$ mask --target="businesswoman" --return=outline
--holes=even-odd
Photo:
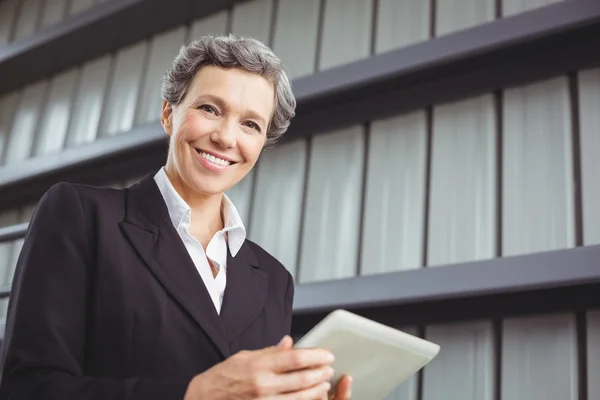
[[[288,79],[278,58],[267,47],[252,39],[228,36],[204,37],[182,48],[163,81],[161,124],[171,141],[165,167],[128,189],[118,190],[63,183],[55,185],[42,198],[31,222],[17,266],[10,304],[2,360],[0,399],[172,400],[269,399],[326,399],[329,387],[331,354],[321,349],[293,350],[290,332],[294,289],[292,277],[276,259],[246,237],[246,230],[234,206],[223,193],[241,180],[254,166],[262,150],[284,134],[294,113],[295,102]],[[335,399],[350,398],[350,378],[346,378],[335,387]]]

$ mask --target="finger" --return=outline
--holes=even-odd
[[[284,394],[262,398],[259,400],[312,400],[317,399],[326,398],[327,394],[331,387],[328,381],[310,388],[300,391]]]
[[[329,365],[334,361],[334,357],[332,353],[324,349],[290,349],[267,355],[266,360],[266,367],[270,370],[277,373],[295,371],[304,369],[313,368]]]
[[[289,335],[285,335],[280,341],[278,344],[263,349],[262,352],[266,354],[269,354],[276,353],[283,350],[288,350],[292,348],[293,346],[293,340]]]
[[[349,375],[344,375],[337,384],[335,392],[334,400],[351,400],[351,393],[352,379]]]
[[[290,349],[293,347],[293,340],[289,335],[285,335],[281,340],[276,347],[281,350],[285,350]]]
[[[323,366],[323,367],[275,375],[272,379],[272,388],[274,393],[284,393],[301,391],[329,381],[333,376],[334,372],[332,368],[328,366]]]

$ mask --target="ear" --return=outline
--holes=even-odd
[[[172,136],[172,132],[173,106],[168,102],[163,100],[161,115],[161,124],[165,132],[168,136]]]

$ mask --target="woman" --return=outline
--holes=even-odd
[[[253,39],[232,37],[205,37],[183,48],[164,78],[161,123],[171,142],[165,167],[129,189],[117,190],[62,183],[54,186],[43,196],[33,218],[17,265],[6,330],[0,399],[184,399],[189,400],[250,399],[325,399],[329,389],[332,355],[323,349],[293,349],[290,333],[294,289],[292,277],[277,260],[248,239],[235,207],[223,193],[241,180],[253,168],[264,146],[271,145],[285,132],[294,113],[295,102],[288,79],[278,58],[266,47]],[[345,378],[337,385],[335,399],[350,398],[350,378]]]

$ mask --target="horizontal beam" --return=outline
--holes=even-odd
[[[288,141],[321,133],[346,126],[417,110],[439,103],[453,101],[582,69],[600,65],[600,3],[596,0],[576,0],[558,3],[525,13],[485,24],[298,79],[293,82],[298,103],[297,115],[283,141]],[[93,184],[108,183],[157,168],[165,161],[166,142],[161,137],[159,124],[155,123],[136,128],[132,131],[75,149],[70,149],[54,157],[34,158],[19,165],[0,167],[0,209],[16,206],[26,201],[34,201],[53,184],[62,180],[80,181]]]
[[[295,313],[299,315],[332,310],[339,308],[374,307],[398,304],[445,300],[462,297],[471,297],[503,293],[529,291],[600,282],[600,245],[527,255],[499,258],[489,260],[437,267],[433,267],[323,282],[299,285],[296,292]]]
[[[421,325],[482,318],[489,319],[511,316],[553,312],[573,312],[600,307],[600,245],[457,264],[305,284],[297,284],[294,304],[293,333],[299,335],[305,333],[328,313],[336,309],[346,309],[387,324],[402,325]],[[13,227],[13,238],[22,237],[26,224]],[[0,299],[10,296],[10,287],[0,287]]]
[[[0,243],[12,241],[22,238],[25,236],[29,223],[22,223],[18,224],[4,227],[0,227]],[[3,290],[0,286],[0,297],[2,297],[1,291]]]
[[[0,94],[20,88],[29,83],[43,79],[92,59],[117,50],[157,34],[229,7],[244,0],[215,0],[199,2],[194,0],[112,0],[75,15],[62,22],[44,29],[32,36],[0,48],[0,76],[11,79],[0,79]]]
[[[67,181],[75,183],[85,183],[108,184],[127,180],[134,176],[140,176],[160,166],[164,162],[168,144],[167,137],[159,123],[150,123],[140,125],[125,133],[110,137],[101,138],[92,143],[66,149],[59,153],[52,155],[39,156],[17,164],[0,167],[0,209],[6,209],[37,201],[51,186],[60,181]]]
[[[294,323],[296,332],[309,328],[328,313],[339,308],[351,310],[394,324],[425,324],[473,318],[487,318],[526,313],[552,312],[600,307],[600,245],[569,249],[436,267],[432,267],[331,281],[297,285],[294,306]]]

